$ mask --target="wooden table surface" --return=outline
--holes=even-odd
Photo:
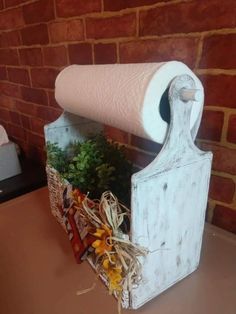
[[[76,265],[67,236],[51,215],[50,212],[47,187],[35,191],[0,205],[0,314],[110,314],[117,313],[117,304],[115,299],[109,295],[102,283],[98,280],[96,287],[93,291],[81,296],[76,296],[76,291],[90,287],[95,279],[95,274],[86,262],[80,265]],[[199,269],[191,275],[166,291],[159,296],[142,307],[135,313],[153,314],[236,314],[236,236],[213,226],[206,225],[204,237],[202,255]],[[132,312],[124,309],[123,314]]]

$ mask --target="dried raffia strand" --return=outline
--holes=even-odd
[[[120,204],[117,198],[109,191],[107,191],[102,194],[100,204],[100,210],[104,210],[108,221],[113,230],[113,232],[117,231],[120,226],[123,222],[124,216],[129,216],[129,210],[123,204],[122,206],[125,211],[126,212],[122,212]]]
[[[100,220],[96,214],[96,212],[92,210],[89,206],[88,202],[88,198],[86,196],[82,203],[83,208],[87,214],[91,219],[91,223],[94,223],[95,222],[101,225],[102,223],[102,221]]]
[[[118,314],[121,314],[121,307],[122,299],[122,295],[123,294],[119,293],[118,298]]]
[[[123,256],[120,251],[119,247],[116,245],[115,248],[118,255],[120,259],[121,263],[125,270],[126,272],[128,269],[128,267]]]
[[[94,201],[92,202],[93,206],[91,206],[91,202],[87,195],[84,199],[80,207],[75,207],[83,218],[87,218],[89,224],[95,226],[97,229],[97,234],[107,234],[107,239],[101,238],[100,242],[104,242],[108,250],[105,249],[102,254],[100,253],[96,256],[95,267],[99,275],[107,278],[110,293],[115,293],[118,300],[118,313],[121,313],[122,291],[126,290],[131,291],[133,284],[137,284],[141,279],[141,264],[138,257],[147,255],[147,250],[132,243],[127,235],[121,232],[120,226],[122,225],[125,216],[130,217],[130,210],[119,202],[117,198],[109,191],[105,191],[101,197],[100,202]],[[110,271],[115,272],[121,269],[122,273],[122,279],[119,283],[119,289],[115,291],[114,284],[116,288],[117,282],[115,281],[112,287],[112,281],[108,280],[115,280],[109,277],[108,269],[106,270],[102,265],[107,258],[111,266]],[[85,293],[92,290],[91,288],[81,291]]]
[[[99,277],[99,274],[97,274],[97,275],[94,282],[93,283],[91,287],[77,291],[76,294],[78,296],[85,294],[94,290],[97,284],[97,281]]]
[[[118,219],[118,215],[119,213],[115,210],[114,209],[114,204],[112,204],[110,200],[106,198],[107,192],[104,192],[101,198],[101,209],[104,210],[106,217],[110,226],[112,227],[113,231],[114,232],[118,227],[117,221]],[[116,199],[114,198],[113,199],[116,203]]]
[[[96,286],[96,282],[94,282],[90,288],[87,288],[76,292],[76,295],[79,296],[87,293],[93,290],[94,290],[94,289]]]
[[[105,253],[107,257],[108,258],[110,263],[115,265],[115,262],[113,261],[112,260],[111,256],[113,256],[111,255],[115,253],[113,252],[111,252],[105,251]]]

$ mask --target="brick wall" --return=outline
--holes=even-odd
[[[44,152],[43,125],[47,122],[54,120],[61,112],[54,99],[53,89],[55,77],[62,68],[72,63],[85,64],[143,62],[178,60],[185,62],[201,79],[205,87],[206,97],[203,119],[198,138],[198,144],[201,148],[213,151],[214,155],[209,204],[208,219],[217,225],[236,233],[236,195],[235,191],[236,175],[236,97],[234,92],[236,85],[236,12],[235,0],[171,0],[36,0],[0,0],[0,123],[4,125],[10,135],[22,148],[27,156],[43,160]],[[114,139],[128,145],[127,152],[136,164],[143,166],[153,159],[160,146],[150,142],[112,128],[107,127],[106,132]]]

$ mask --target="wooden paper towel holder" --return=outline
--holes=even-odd
[[[146,167],[132,176],[131,181],[131,238],[132,242],[148,249],[149,253],[144,257],[139,258],[142,265],[142,279],[139,284],[130,291],[123,294],[122,307],[136,309],[191,273],[198,267],[200,256],[205,215],[208,194],[212,157],[212,152],[203,152],[195,146],[194,141],[200,124],[201,114],[198,118],[194,128],[190,132],[190,121],[191,109],[194,105],[194,101],[203,98],[203,92],[196,90],[194,80],[188,75],[181,75],[174,78],[169,87],[170,122],[163,148],[156,158]],[[57,144],[63,149],[72,141],[77,140],[84,141],[91,133],[95,134],[102,131],[103,127],[99,123],[65,112],[54,122],[45,127],[45,140]]]

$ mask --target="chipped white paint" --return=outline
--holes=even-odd
[[[193,79],[186,75],[181,75],[174,80],[170,87],[169,97],[171,110],[171,121],[166,139],[162,150],[155,160],[144,169],[132,176],[132,198],[131,208],[132,212],[131,223],[131,240],[136,244],[146,247],[149,251],[148,255],[140,260],[142,264],[142,279],[139,285],[133,288],[129,294],[125,293],[123,297],[123,307],[136,309],[195,270],[199,263],[206,205],[207,201],[212,156],[210,152],[200,151],[194,144],[192,137],[196,135],[201,119],[201,111],[194,129],[190,132],[190,124],[191,106],[194,106],[194,102],[187,99],[195,99],[203,96],[196,93]],[[64,112],[58,120],[45,127],[45,141],[56,142],[63,148],[68,144],[76,139],[82,141],[91,133],[101,132],[102,127],[98,123]]]
[[[61,116],[54,122],[44,126],[45,138],[46,142],[56,143],[63,149],[69,144],[75,141],[79,141],[82,142],[91,135],[99,133],[103,130],[103,126],[96,122],[80,117],[77,115],[66,112],[63,112]]]
[[[132,241],[149,249],[149,254],[143,259],[142,280],[138,287],[134,288],[130,294],[130,307],[136,309],[195,270],[199,263],[206,205],[207,200],[212,157],[212,153],[200,151],[194,144],[190,133],[189,122],[191,107],[195,102],[181,102],[179,92],[181,88],[194,88],[194,84],[189,76],[180,76],[175,79],[170,88],[169,97],[171,109],[171,121],[169,131],[163,149],[153,162],[144,169],[132,176],[132,214],[131,227]]]

